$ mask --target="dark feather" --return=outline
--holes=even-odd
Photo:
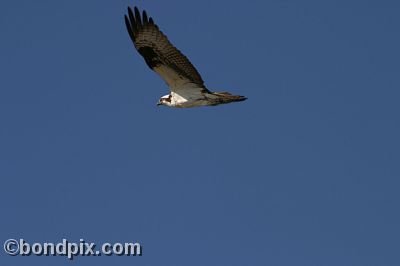
[[[145,26],[148,22],[148,19],[147,14],[145,10],[144,9],[142,14],[143,18],[143,23]]]
[[[128,6],[128,13],[131,26],[131,29],[134,36],[135,34],[138,30],[135,20],[135,18],[131,9]]]
[[[142,24],[141,17],[140,13],[137,7],[134,7],[134,11],[136,20],[136,22],[139,30],[140,29],[142,28]]]
[[[127,16],[125,14],[125,22],[127,30],[132,41],[134,41],[135,37],[134,39],[134,34],[132,30],[131,25]]]

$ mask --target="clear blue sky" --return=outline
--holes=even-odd
[[[30,242],[59,242],[63,237],[72,242],[83,238],[89,242],[141,242],[144,253],[142,257],[78,257],[75,262],[81,265],[175,265],[179,266],[264,265],[389,266],[400,265],[400,180],[400,106],[400,5],[398,1],[301,1],[293,0],[247,1],[49,1],[5,1],[0,2],[0,193],[1,211],[0,228],[1,244],[8,238],[23,238]],[[168,92],[162,80],[149,70],[129,39],[122,19],[128,5],[144,7],[175,45],[188,56],[198,69],[210,90],[228,91],[248,96],[247,102],[209,108],[177,109],[156,106],[157,99]],[[10,257],[1,250],[0,265],[73,265],[64,257]]]

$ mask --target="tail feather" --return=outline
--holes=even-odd
[[[236,102],[243,101],[247,99],[247,97],[238,95],[232,95],[231,93],[227,92],[214,92],[213,95],[217,96],[217,100],[216,104],[223,104],[232,102]]]

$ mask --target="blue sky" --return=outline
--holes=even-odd
[[[0,195],[1,207],[0,234],[2,243],[9,238],[23,238],[29,242],[59,242],[63,238],[77,242],[82,238],[89,242],[140,242],[143,247],[143,257],[77,257],[74,262],[83,265],[333,265],[399,265],[400,141],[399,107],[400,89],[400,4],[396,1],[294,1],[93,1],[9,1],[0,2],[0,125]],[[177,109],[156,106],[157,99],[168,92],[164,82],[150,71],[133,47],[125,28],[123,18],[127,5],[136,5],[147,10],[175,45],[188,56],[198,69],[210,90],[227,91],[248,96],[247,102],[207,108]],[[0,265],[72,265],[66,257],[11,257],[1,251]]]

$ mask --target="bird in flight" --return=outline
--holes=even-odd
[[[144,59],[149,68],[156,72],[167,84],[170,90],[169,94],[161,97],[156,105],[161,105],[184,108],[202,106],[212,106],[234,102],[245,101],[246,97],[232,94],[228,92],[212,92],[207,89],[201,76],[185,55],[184,55],[175,47],[171,43],[155,23],[153,19],[147,15],[146,11],[143,10],[142,15],[136,6],[133,11],[128,6],[128,15],[125,15],[125,21],[128,33],[136,49]]]

